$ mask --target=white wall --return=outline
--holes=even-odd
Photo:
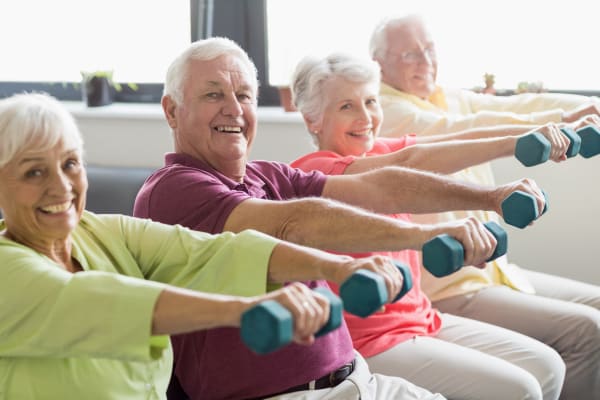
[[[590,159],[576,158],[560,164],[548,163],[527,169],[513,159],[503,159],[493,163],[498,184],[525,177],[533,177],[547,193],[550,207],[547,213],[531,227],[521,230],[505,225],[509,238],[509,260],[530,268],[600,284],[600,273],[596,270],[600,253],[598,228],[600,220],[600,156]],[[171,151],[172,145],[171,135],[158,105],[113,105],[96,109],[87,109],[80,103],[67,104],[76,117],[83,133],[88,162],[109,165],[143,166],[158,167],[163,164],[163,153]],[[312,144],[298,113],[285,113],[279,108],[260,108],[259,113],[259,132],[252,149],[251,158],[288,162],[312,150]]]

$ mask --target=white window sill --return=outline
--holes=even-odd
[[[72,114],[78,119],[132,119],[155,120],[164,120],[164,116],[162,108],[160,104],[152,103],[114,103],[110,105],[99,107],[88,107],[82,102],[78,101],[66,102],[62,102]],[[259,107],[257,112],[259,124],[262,122],[277,123],[297,123],[304,124],[301,115],[297,112],[286,112],[280,107]]]

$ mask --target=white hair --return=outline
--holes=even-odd
[[[215,37],[199,40],[193,43],[174,60],[169,67],[166,76],[163,93],[164,96],[170,96],[179,105],[183,99],[183,89],[184,83],[188,75],[188,63],[193,60],[207,61],[212,60],[224,55],[232,55],[238,57],[248,68],[249,72],[253,73],[256,80],[256,87],[258,88],[257,70],[255,65],[246,52],[234,41],[223,37]]]
[[[410,14],[402,16],[390,17],[385,18],[378,23],[372,33],[369,44],[369,53],[372,59],[383,58],[388,49],[388,38],[387,32],[392,27],[399,27],[415,23],[425,24],[423,17],[416,14]]]
[[[83,154],[83,140],[74,118],[58,100],[46,93],[22,93],[0,100],[0,168],[10,162],[16,154],[31,147],[41,151],[50,149],[62,141],[69,146],[73,146]]]

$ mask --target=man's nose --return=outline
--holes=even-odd
[[[238,116],[242,115],[243,111],[240,103],[236,97],[234,96],[230,96],[232,97],[227,97],[223,106],[223,110],[222,110],[225,115]]]

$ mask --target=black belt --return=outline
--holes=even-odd
[[[334,387],[342,382],[354,371],[355,365],[355,361],[354,359],[349,363],[344,365],[338,369],[313,381],[303,384],[291,387],[281,392],[271,394],[248,400],[255,400],[262,399],[278,395],[300,391],[313,389],[315,390]]]

